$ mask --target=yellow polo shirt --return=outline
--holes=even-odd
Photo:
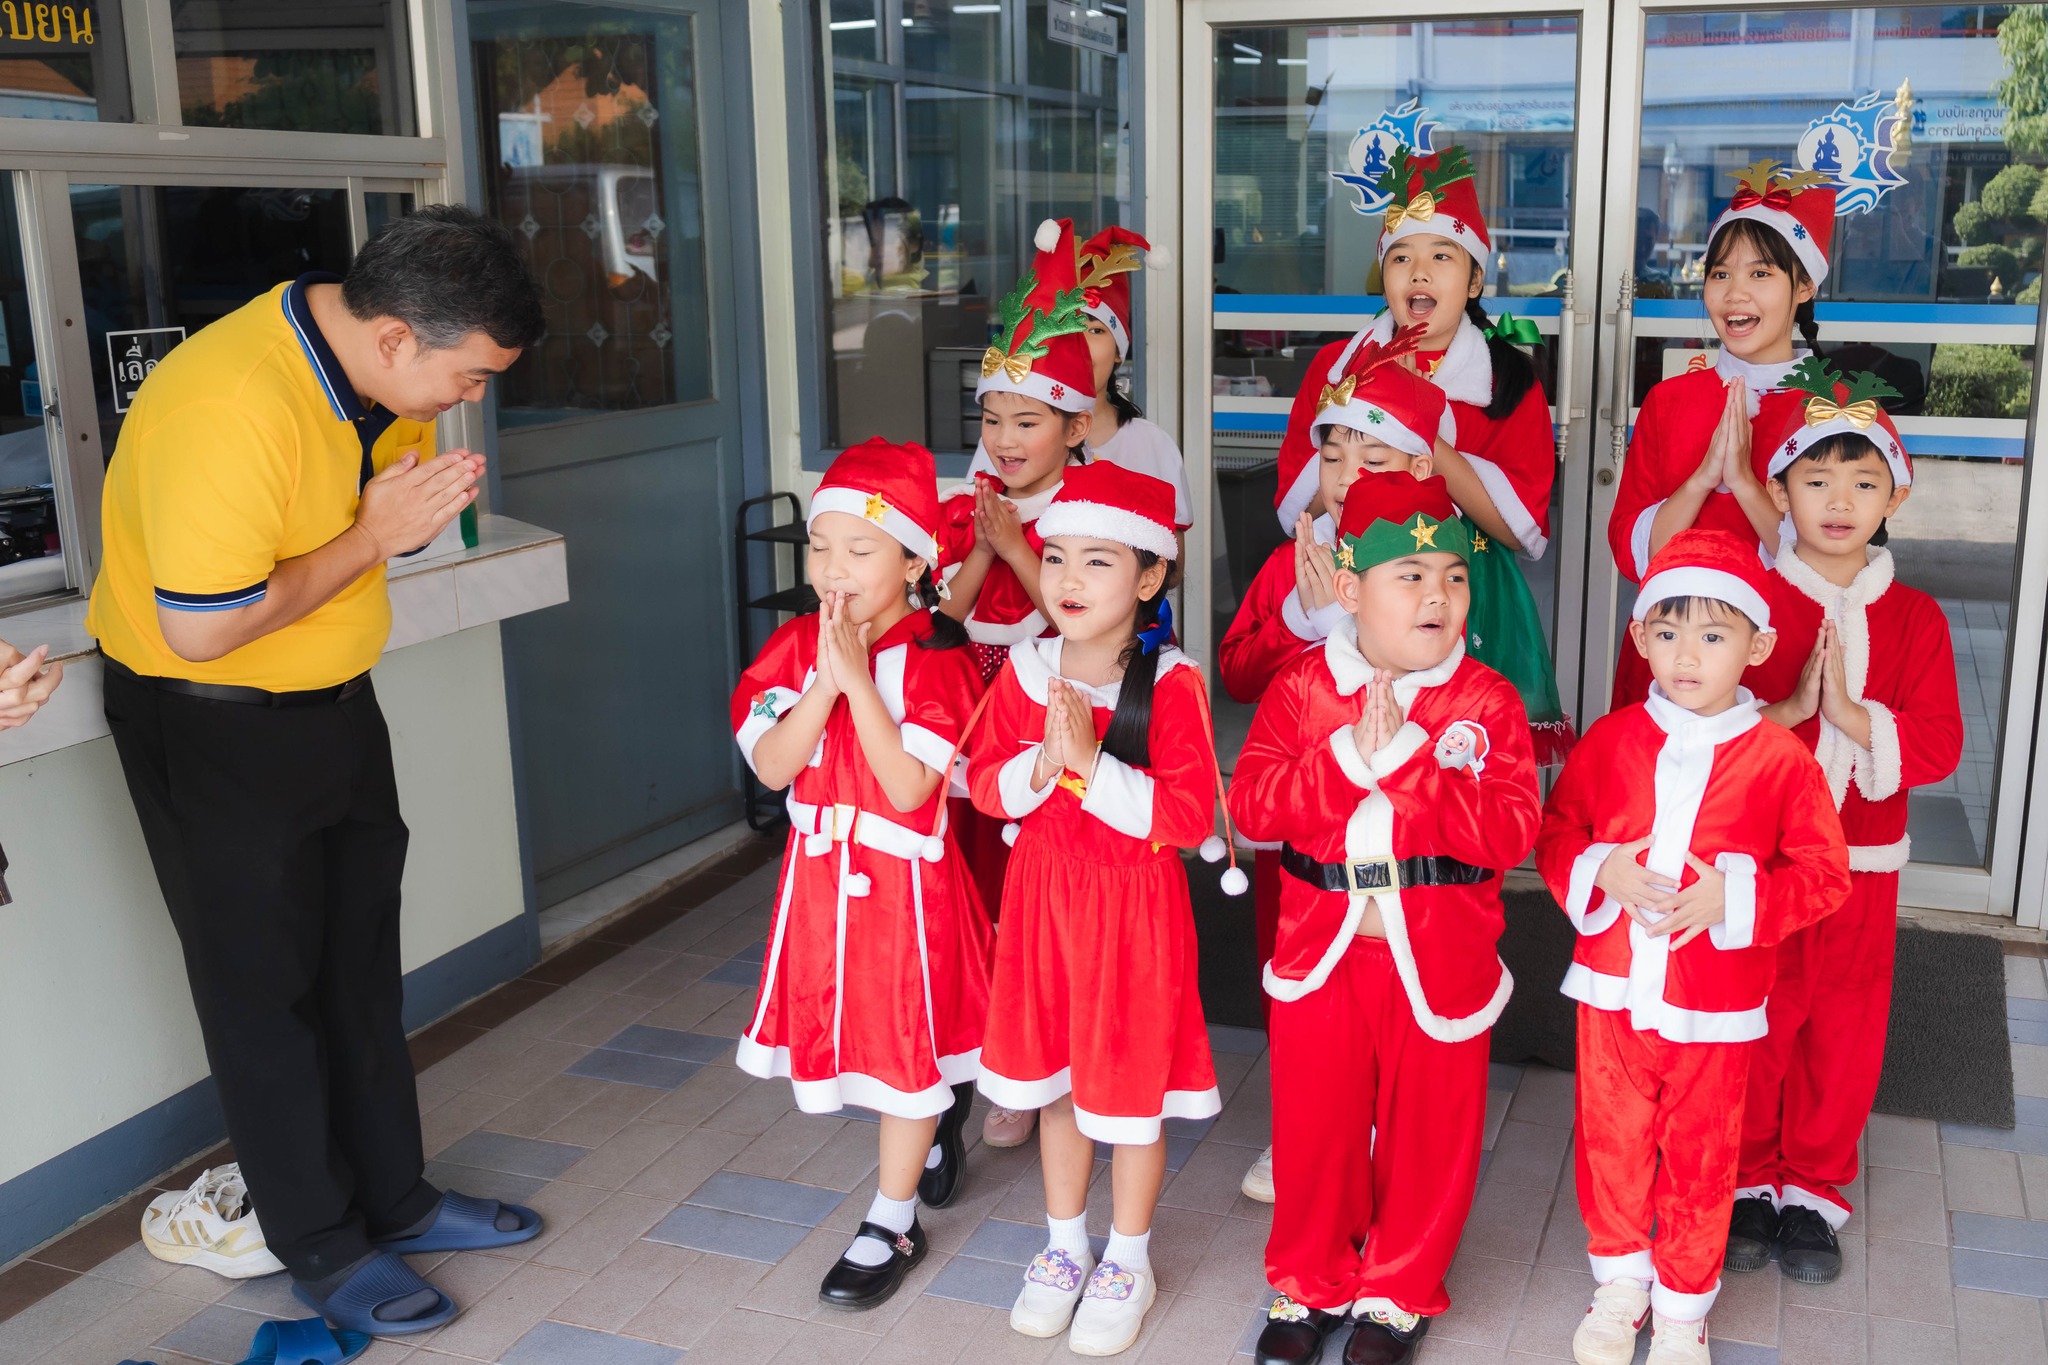
[[[157,610],[218,611],[260,600],[276,562],[309,553],[342,533],[354,520],[362,483],[410,449],[433,455],[431,426],[363,408],[305,305],[305,287],[335,278],[311,274],[259,297],[177,345],[143,383],[121,431],[103,489],[101,566],[86,622],[105,653],[139,674],[286,691],[326,688],[362,673],[377,661],[390,630],[390,607],[381,563],[303,618],[208,663],[189,662],[168,649],[159,626]]]

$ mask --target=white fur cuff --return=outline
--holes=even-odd
[[[1651,556],[1651,533],[1656,514],[1662,508],[1664,499],[1647,507],[1638,517],[1631,531],[1630,543],[1638,583],[1648,572],[1648,567]]]
[[[1305,642],[1316,643],[1327,639],[1336,625],[1346,614],[1340,604],[1333,601],[1311,612],[1302,609],[1298,591],[1289,591],[1283,599],[1281,614],[1283,621],[1294,634]]]
[[[1404,765],[1429,743],[1429,734],[1415,723],[1411,721],[1404,723],[1386,745],[1367,759],[1367,767],[1375,779],[1383,779]]]
[[[1152,833],[1155,778],[1105,752],[1098,752],[1093,772],[1087,781],[1087,791],[1081,802],[1081,809],[1121,833],[1137,839],[1147,838]]]
[[[1721,853],[1714,861],[1715,868],[1724,874],[1724,920],[1708,929],[1708,937],[1716,948],[1728,950],[1753,947],[1756,921],[1757,865],[1750,855],[1736,853]]]
[[[1592,936],[1603,932],[1615,923],[1621,912],[1620,904],[1596,889],[1595,880],[1604,863],[1619,844],[1611,843],[1592,843],[1572,863],[1564,909],[1575,928],[1581,935]],[[1598,911],[1592,909],[1596,895],[1600,902]]]
[[[998,791],[1005,814],[1012,820],[1020,819],[1042,806],[1057,788],[1057,775],[1046,783],[1042,790],[1034,790],[1031,783],[1042,746],[1033,744],[1003,764],[998,775]]]
[[[1360,753],[1351,727],[1345,726],[1333,731],[1329,739],[1329,747],[1340,769],[1353,784],[1363,790],[1370,791],[1377,789],[1377,779],[1367,765],[1366,759]]]
[[[1857,788],[1867,800],[1880,801],[1896,795],[1901,788],[1902,762],[1896,717],[1888,707],[1878,702],[1865,700],[1860,703],[1868,714],[1870,725],[1870,749],[1857,754]],[[1869,762],[1863,760],[1867,751]]]

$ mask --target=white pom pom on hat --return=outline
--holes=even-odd
[[[1216,863],[1224,860],[1228,852],[1227,846],[1221,837],[1212,835],[1204,839],[1199,846],[1199,855],[1205,862]]]
[[[1058,221],[1051,219],[1045,219],[1038,225],[1033,240],[1036,250],[1043,252],[1053,251],[1059,244],[1061,229]]]
[[[1241,867],[1233,866],[1225,870],[1220,879],[1220,886],[1225,895],[1240,896],[1246,893],[1249,886],[1249,879]]]
[[[1154,246],[1147,252],[1144,262],[1147,268],[1161,270],[1171,269],[1176,262],[1169,248],[1162,246]]]

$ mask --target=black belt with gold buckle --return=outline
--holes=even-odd
[[[1390,856],[1336,863],[1322,863],[1288,844],[1281,849],[1281,866],[1286,872],[1320,890],[1366,894],[1395,891],[1412,886],[1477,885],[1499,875],[1497,870],[1476,866],[1448,856],[1418,856],[1398,859]]]
[[[209,700],[273,708],[285,708],[340,703],[359,693],[369,682],[369,673],[365,672],[340,684],[318,689],[280,692],[246,686],[215,684],[177,678],[141,675],[102,652],[103,667],[118,675],[140,683],[155,690]]]

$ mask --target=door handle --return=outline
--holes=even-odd
[[[1615,352],[1609,406],[1605,415],[1610,426],[1609,468],[1600,471],[1600,482],[1609,484],[1617,477],[1625,458],[1633,387],[1633,318],[1634,282],[1631,270],[1625,269],[1619,274],[1615,320]]]
[[[1575,391],[1576,334],[1578,319],[1575,309],[1574,273],[1568,269],[1564,274],[1559,320],[1555,393],[1556,415],[1554,426],[1557,460],[1560,466],[1565,462],[1571,422],[1583,412],[1571,406]]]

